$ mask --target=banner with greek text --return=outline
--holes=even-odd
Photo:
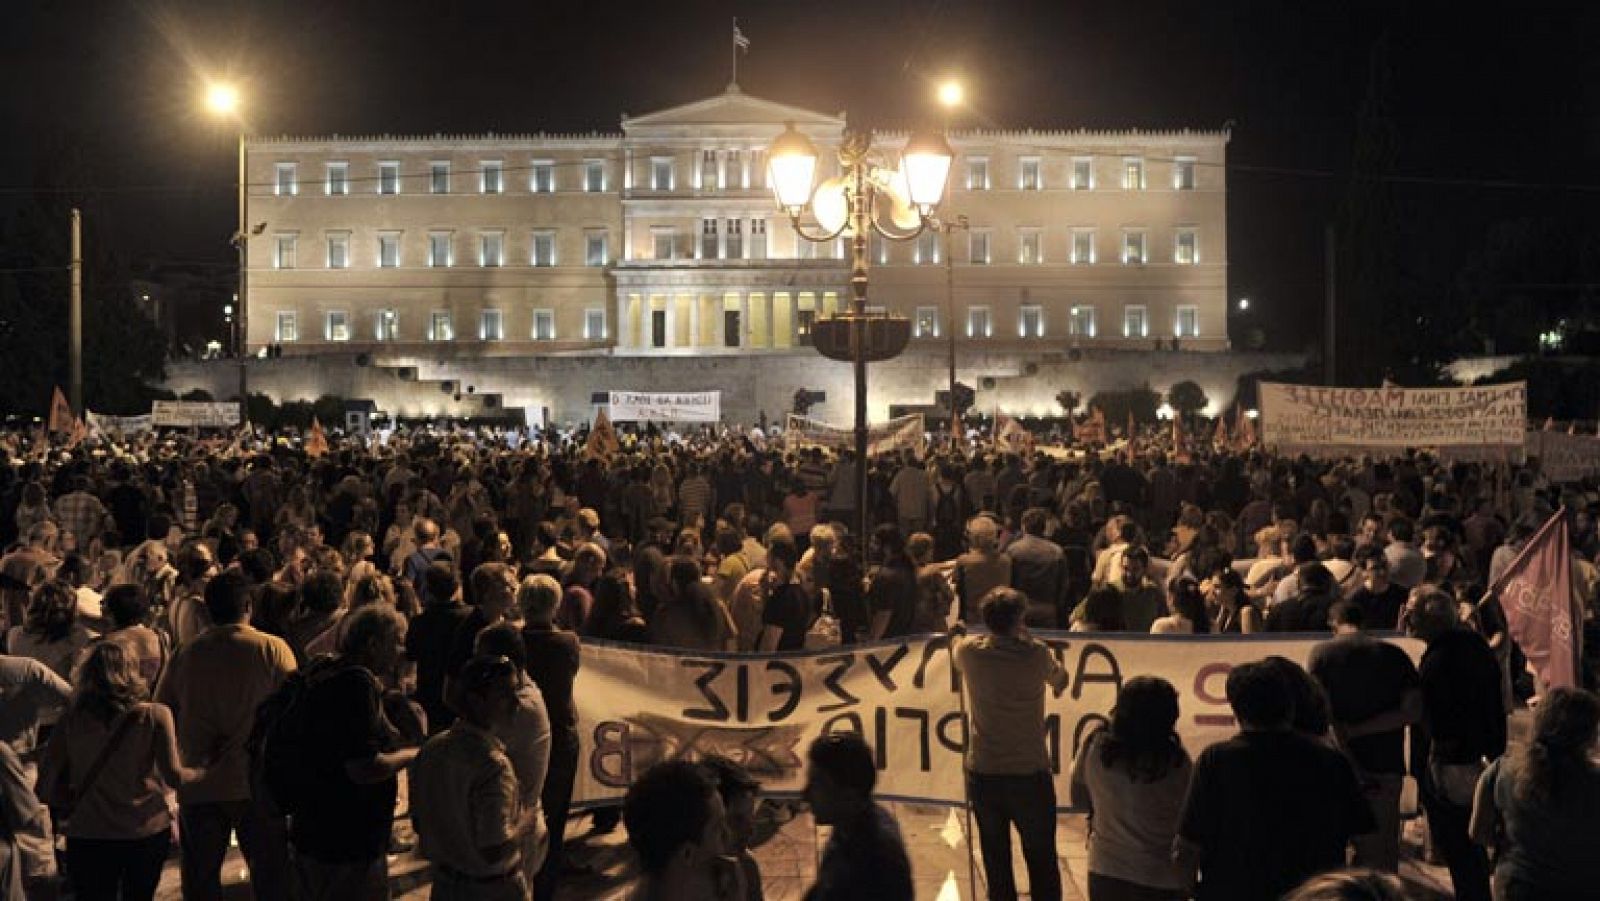
[[[811,652],[774,655],[726,655],[671,651],[585,640],[574,692],[582,744],[574,800],[580,803],[620,799],[633,778],[660,761],[718,753],[745,765],[770,793],[797,793],[803,788],[805,749],[820,735],[842,731],[862,733],[876,755],[879,773],[877,793],[886,798],[960,805],[965,722],[946,635],[933,635]],[[1278,654],[1304,665],[1314,644],[1328,636],[1214,636],[1192,637],[1041,633],[1070,679],[1059,695],[1046,688],[1045,743],[1056,780],[1058,803],[1066,809],[1071,763],[1086,737],[1107,721],[1120,686],[1135,675],[1157,675],[1171,682],[1181,695],[1178,731],[1190,756],[1237,731],[1223,688],[1232,666]],[[1421,643],[1394,638],[1415,659],[1421,658]]]
[[[1564,483],[1581,481],[1585,476],[1600,475],[1600,438],[1595,435],[1575,435],[1553,431],[1528,431],[1525,438],[1526,453],[1539,459],[1540,471],[1552,482]]]
[[[1329,457],[1368,452],[1390,452],[1407,447],[1430,449],[1452,456],[1520,460],[1526,423],[1525,382],[1452,388],[1406,388],[1386,386],[1371,389],[1260,383],[1262,444],[1284,453]]]
[[[235,402],[159,401],[152,402],[151,423],[157,427],[235,428],[240,424],[239,404]]]
[[[874,455],[910,449],[920,454],[926,449],[926,430],[922,414],[918,413],[896,418],[884,423],[870,424],[868,435],[868,454]],[[854,429],[837,427],[815,419],[789,413],[784,430],[785,447],[790,450],[814,446],[843,450],[854,448]]]
[[[609,413],[611,421],[717,422],[720,418],[720,391],[676,393],[655,393],[620,391],[610,391],[609,396]]]
[[[150,430],[153,424],[153,417],[149,414],[130,416],[117,416],[87,411],[86,422],[92,434],[101,434],[118,433],[125,436],[139,434]]]

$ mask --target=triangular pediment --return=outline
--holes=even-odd
[[[842,129],[846,126],[843,115],[833,116],[752,96],[742,92],[734,85],[723,94],[635,117],[624,117],[621,124],[625,132],[638,129],[671,128],[683,126],[703,126],[794,122],[799,126],[812,126]]]

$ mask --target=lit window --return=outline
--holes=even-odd
[[[502,311],[498,309],[483,309],[480,314],[480,324],[479,335],[481,341],[498,341],[503,340],[503,318]]]
[[[752,218],[750,222],[750,233],[749,254],[751,259],[761,260],[767,258],[767,234],[766,230],[767,222],[765,218]]]
[[[1145,186],[1145,174],[1144,161],[1139,158],[1126,158],[1123,162],[1122,189],[1127,190],[1143,190]]]
[[[1180,265],[1194,265],[1198,263],[1197,240],[1197,232],[1192,229],[1179,229],[1175,235],[1174,262]]]
[[[585,233],[585,265],[591,267],[603,267],[608,265],[608,233],[603,230],[590,230]]]
[[[281,343],[293,342],[298,341],[297,314],[293,311],[279,311],[276,316],[275,341]]]
[[[383,268],[397,268],[400,264],[400,233],[381,233],[378,238],[378,265]]]
[[[451,168],[449,161],[435,161],[430,163],[430,191],[434,194],[450,194]]]
[[[1019,336],[1025,338],[1042,338],[1044,334],[1043,309],[1040,305],[1022,305],[1019,309],[1019,319],[1018,324]]]
[[[1040,231],[1035,228],[1018,229],[1018,263],[1022,265],[1038,265],[1042,263],[1042,236]]]
[[[430,316],[428,334],[428,340],[441,342],[452,341],[454,337],[451,313],[447,311],[433,311]]]
[[[1192,305],[1181,305],[1176,308],[1174,327],[1174,336],[1182,338],[1190,338],[1197,337],[1199,333],[1198,322],[1198,306]]]
[[[748,187],[758,189],[766,187],[765,182],[765,169],[764,154],[762,150],[757,149],[750,151],[749,182]]]
[[[343,269],[349,267],[349,232],[336,232],[327,234],[327,266],[331,269]]]
[[[914,332],[915,337],[922,338],[938,337],[940,333],[940,318],[938,308],[931,306],[920,306],[915,309]]]
[[[726,219],[725,224],[725,259],[743,259],[742,219]]]
[[[295,163],[281,162],[276,164],[275,171],[275,195],[290,196],[297,194],[297,167]]]
[[[297,265],[297,234],[280,234],[274,236],[274,269],[294,269]]]
[[[968,157],[967,164],[966,189],[973,191],[981,191],[990,189],[989,163],[987,157]]]
[[[1124,308],[1123,336],[1131,338],[1140,338],[1148,336],[1148,323],[1147,308],[1142,305],[1131,305]]]
[[[1042,190],[1042,160],[1037,157],[1024,157],[1019,160],[1019,180],[1018,187],[1022,190]]]
[[[974,230],[969,232],[969,261],[971,265],[988,265],[991,261],[991,233],[985,230]]]
[[[591,159],[584,161],[584,191],[593,193],[597,193],[606,191],[605,166],[603,160]]]
[[[975,337],[986,338],[992,336],[992,327],[989,308],[985,306],[968,307],[967,326],[967,337]]]
[[[939,234],[929,229],[917,237],[915,244],[915,263],[919,265],[932,265],[937,264],[941,261]]]
[[[593,308],[585,310],[584,318],[584,339],[592,341],[600,341],[608,338],[606,324],[606,314],[604,308]]]
[[[715,150],[702,150],[698,187],[702,190],[715,190],[718,186],[718,176],[717,155]]]
[[[555,316],[553,310],[545,309],[534,310],[533,319],[533,327],[532,338],[536,341],[555,341]]]
[[[499,161],[481,161],[480,166],[480,180],[481,192],[485,194],[499,194],[503,192],[503,163]]]
[[[438,268],[453,266],[452,241],[452,232],[431,232],[429,236],[428,253],[428,266]]]
[[[1087,229],[1077,229],[1072,233],[1072,248],[1071,263],[1075,265],[1088,265],[1095,262],[1095,252],[1094,231]]]
[[[738,190],[743,188],[743,175],[741,153],[737,150],[730,150],[725,152],[723,168],[723,179],[722,186],[724,190]]]
[[[533,233],[532,242],[531,265],[538,267],[552,267],[556,265],[556,234],[552,231],[542,231]]]
[[[347,195],[349,191],[349,168],[347,162],[329,162],[326,167],[326,176],[325,189],[327,194],[331,196],[340,195]]]
[[[504,263],[504,232],[486,232],[481,235],[480,248],[480,266],[487,267],[501,267]]]
[[[1142,265],[1147,261],[1146,252],[1146,236],[1144,232],[1138,231],[1129,231],[1123,233],[1123,246],[1122,261],[1124,265]]]
[[[651,160],[651,189],[657,191],[669,191],[673,189],[674,175],[673,161],[671,157],[656,157]]]
[[[330,311],[326,313],[325,334],[326,341],[343,342],[350,340],[348,315],[346,311]]]
[[[702,222],[702,228],[699,258],[704,259],[715,259],[719,258],[718,220],[714,218],[704,218]]]
[[[381,161],[378,165],[379,176],[377,186],[378,193],[385,195],[396,195],[400,193],[400,163],[396,161]]]
[[[1071,307],[1068,327],[1070,336],[1078,337],[1094,337],[1096,333],[1096,308],[1091,305],[1076,305]]]
[[[814,327],[817,315],[817,300],[815,292],[801,292],[798,296],[796,303],[796,311],[795,332],[796,342],[801,346],[814,346]]]
[[[555,189],[555,164],[551,161],[534,161],[531,165],[530,188],[533,193],[553,193]]]
[[[1073,190],[1092,190],[1094,180],[1093,157],[1074,157],[1073,162],[1073,174],[1071,186]]]
[[[1177,157],[1174,166],[1174,190],[1189,191],[1196,189],[1196,160],[1192,157]]]
[[[674,229],[667,227],[653,227],[652,231],[653,247],[653,258],[657,260],[672,260],[675,255],[675,234]]]
[[[375,339],[382,342],[394,341],[398,339],[398,311],[392,308],[385,308],[377,311],[375,318]]]

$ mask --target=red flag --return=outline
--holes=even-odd
[[[303,449],[308,457],[319,458],[327,453],[329,449],[329,443],[324,431],[318,419],[314,417],[310,430],[304,441]]]
[[[47,425],[48,431],[52,433],[69,434],[73,428],[74,417],[72,409],[58,385],[54,390]]]
[[[1243,424],[1239,430],[1239,441],[1243,449],[1248,449],[1254,446],[1256,442],[1256,434],[1254,420],[1247,415],[1244,419]]]
[[[1486,597],[1498,596],[1511,633],[1547,687],[1575,687],[1577,683],[1577,648],[1579,616],[1575,615],[1572,576],[1572,563],[1566,514],[1563,506],[1535,533]]]
[[[1126,435],[1130,443],[1135,439],[1135,424],[1133,412],[1130,407],[1127,413]]]

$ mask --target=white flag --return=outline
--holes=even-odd
[[[733,43],[736,48],[743,50],[748,51],[750,44],[749,38],[745,37],[735,21],[733,27]]]

